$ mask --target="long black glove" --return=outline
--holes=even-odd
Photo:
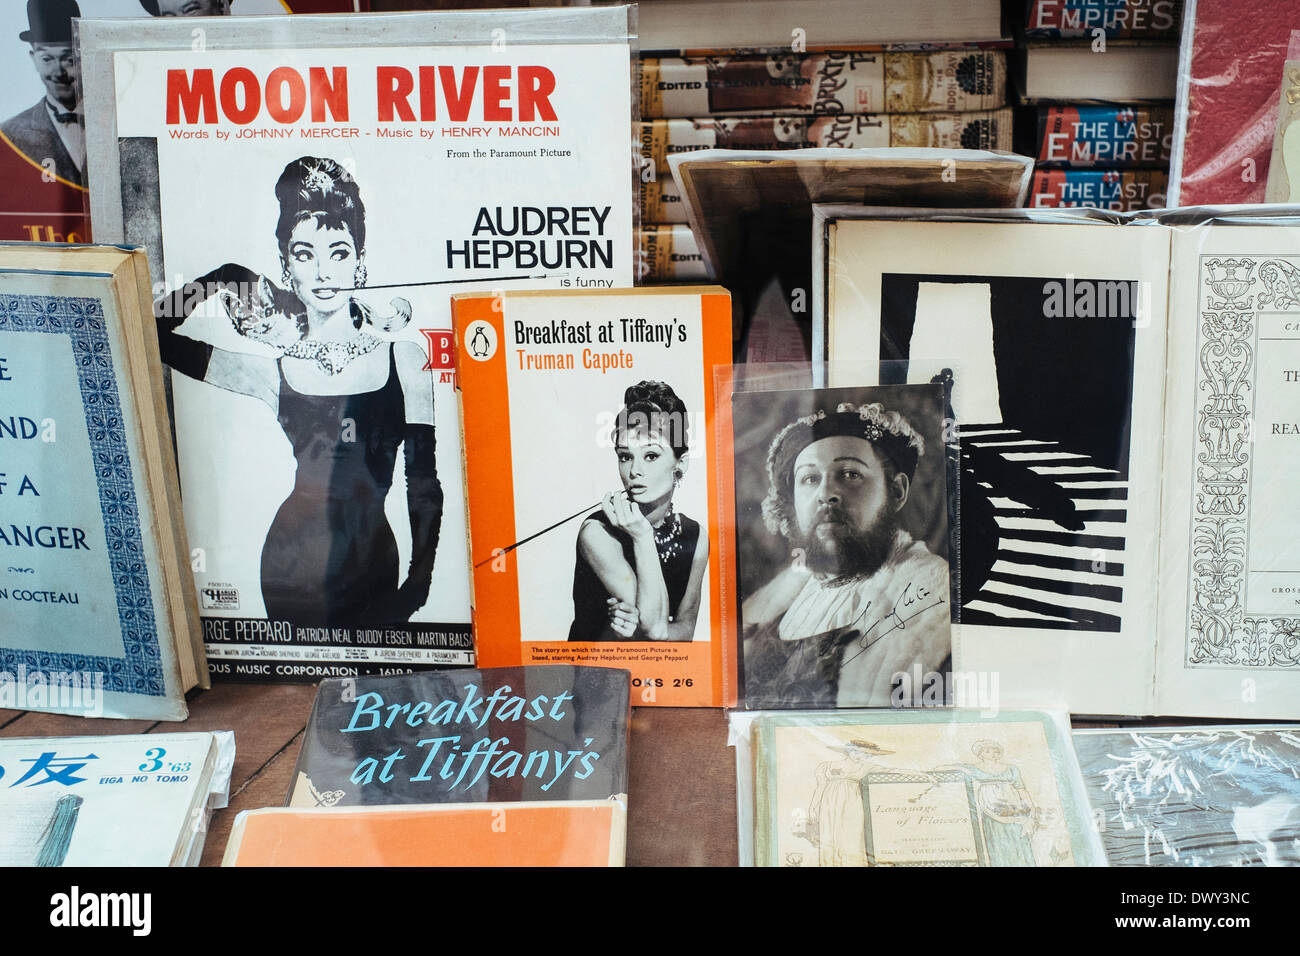
[[[258,274],[241,265],[228,263],[154,301],[154,314],[157,326],[162,361],[172,369],[200,381],[204,380],[213,350],[212,345],[181,335],[176,331],[198,305],[224,288],[238,295],[240,290],[256,289]]]
[[[432,425],[407,423],[404,434],[404,450],[408,505],[412,542],[412,555],[407,579],[398,590],[396,609],[401,621],[406,622],[428,599],[440,530],[443,509],[444,495],[437,476],[435,430]]]

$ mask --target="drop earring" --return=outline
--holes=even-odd
[[[285,289],[290,290],[292,286],[292,277],[287,262],[282,261],[282,282]]]
[[[367,271],[364,262],[359,263],[354,273],[354,286],[357,288],[364,288],[367,280]]]

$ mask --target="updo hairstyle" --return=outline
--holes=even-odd
[[[672,449],[675,458],[680,459],[689,449],[689,420],[685,404],[668,384],[655,381],[642,381],[627,388],[624,395],[624,407],[618,414],[612,434],[614,445],[618,445],[620,436],[631,431],[641,430],[656,434]]]
[[[346,228],[351,234],[359,256],[363,253],[365,245],[365,211],[356,182],[340,164],[328,158],[302,157],[286,165],[274,189],[280,208],[276,234],[282,256],[287,259],[288,244],[293,230],[300,222],[310,219],[325,228]]]
[[[346,229],[352,237],[359,261],[364,254],[365,242],[365,210],[357,183],[343,166],[332,159],[320,157],[301,157],[287,164],[276,184],[275,193],[280,209],[275,232],[282,260],[288,262],[288,245],[294,229],[302,222],[312,220],[321,228]],[[354,324],[358,329],[369,316],[362,312],[354,301],[352,309]],[[297,316],[301,330],[306,334],[306,316]]]

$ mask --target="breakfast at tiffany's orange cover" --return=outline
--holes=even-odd
[[[720,706],[729,694],[722,623],[725,613],[719,552],[719,517],[723,513],[715,437],[714,367],[731,364],[732,332],[730,296],[715,286],[465,294],[453,297],[473,580],[473,623],[479,662],[485,667],[548,663],[593,664],[629,669],[633,705]]]

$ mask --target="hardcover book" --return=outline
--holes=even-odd
[[[0,812],[6,823],[0,834],[0,865],[54,867],[197,866],[203,849],[210,811],[225,806],[234,754],[234,734],[221,732],[51,738],[0,738]]]
[[[80,38],[86,74],[95,222],[101,235],[141,242],[151,249],[163,359],[169,367],[186,524],[200,554],[194,568],[215,675],[242,680],[301,681],[471,664],[470,587],[448,293],[457,290],[570,283],[625,285],[632,281],[634,200],[627,134],[631,113],[629,7],[444,13],[209,22],[204,47],[195,51],[187,25],[174,21],[142,34],[111,20],[82,22]]]
[[[1017,78],[1021,102],[1027,103],[1129,103],[1141,100],[1169,101],[1174,99],[1178,66],[1178,49],[1176,45],[1149,40],[1119,39],[1106,42],[1090,40],[1029,43],[1022,56],[1022,69]]]
[[[931,147],[947,149],[1009,149],[1011,145],[1011,109],[981,111],[892,114],[841,114],[815,117],[758,115],[699,118],[656,119],[642,122],[640,129],[642,156],[654,161],[656,170],[666,170],[668,155],[713,148],[780,149],[823,147],[868,148],[887,147]]]
[[[162,374],[152,316],[148,268],[143,250],[88,246],[0,244],[0,707],[119,717],[179,720],[186,718],[185,691],[209,684],[185,531],[179,520],[180,501],[162,391]]]
[[[987,866],[1006,867],[1105,866],[1105,858],[1090,818],[1064,715],[1034,712],[1006,712],[984,715],[971,711],[867,711],[756,717],[754,724],[754,864],[760,866]]]
[[[475,605],[475,634],[481,662],[486,666],[571,662],[628,667],[636,702],[675,706],[720,706],[723,698],[717,464],[714,428],[713,366],[731,363],[731,301],[725,289],[686,287],[596,292],[571,291],[457,296],[453,301],[463,414]]]
[[[1155,38],[1176,37],[1181,22],[1182,0],[1029,0],[1024,32],[1027,39],[1092,38],[1100,32],[1107,37],[1136,37]]]
[[[1111,866],[1300,866],[1300,736],[1294,726],[1238,725],[1218,727],[1138,728],[1130,730],[1075,730],[1074,746]]]
[[[1296,534],[1300,521],[1290,490],[1298,429],[1294,420],[1299,228],[1282,210],[1170,212],[1126,217],[1095,212],[929,212],[819,208],[824,248],[815,272],[824,284],[814,302],[814,353],[838,361],[904,361],[908,380],[925,382],[943,368],[955,368],[952,404],[962,449],[961,622],[954,663],[956,671],[1000,672],[1002,701],[1013,707],[1052,702],[1082,713],[1284,719],[1299,717],[1300,659],[1290,635],[1299,622]]]
[[[668,155],[717,148],[760,150],[772,149],[917,147],[947,149],[1010,150],[1012,146],[1012,113],[1009,108],[982,112],[885,114],[842,114],[831,116],[731,116],[708,119],[661,119],[641,123],[640,134],[642,163],[641,202],[643,222],[687,222],[679,188],[669,172]]]
[[[1073,105],[1039,108],[1036,154],[1040,166],[1128,168],[1159,168],[1168,166],[1172,145],[1172,109],[1148,106],[1101,106]]]
[[[642,57],[641,62],[641,112],[643,117],[690,117],[730,113],[763,112],[778,114],[803,113],[826,115],[867,113],[958,112],[996,109],[1006,104],[1006,54],[992,50],[951,50],[927,52],[838,52],[810,54],[786,52],[777,55],[724,57]]]
[[[270,808],[241,812],[235,820],[222,866],[271,866],[616,867],[625,864],[626,807],[618,800],[543,803],[533,802],[396,807],[360,807],[325,809]]]
[[[707,270],[693,235],[688,226],[681,224],[643,224],[638,229],[638,280],[651,283],[660,282],[700,282],[708,279]]]
[[[1279,86],[1286,81],[1286,61],[1300,58],[1295,39],[1300,28],[1300,6],[1268,0],[1186,0],[1177,75],[1174,149],[1171,161],[1171,204],[1187,206],[1265,202],[1278,112]]]
[[[797,4],[798,36],[811,47],[846,46],[880,43],[995,41],[1002,39],[1001,6],[997,0],[970,0],[954,6],[949,0],[914,0],[903,7],[893,0],[820,0],[815,4]],[[790,48],[792,13],[788,0],[656,0],[641,5],[638,28],[641,49],[658,51],[711,48]]]
[[[396,676],[322,681],[307,726],[286,805],[293,807],[351,807],[372,805],[594,800],[627,795],[628,672],[605,667],[547,666],[445,671]]]
[[[1034,171],[1028,206],[1035,208],[1054,208],[1085,207],[1124,212],[1164,208],[1169,176],[1161,169],[1111,169],[1039,168]]]

